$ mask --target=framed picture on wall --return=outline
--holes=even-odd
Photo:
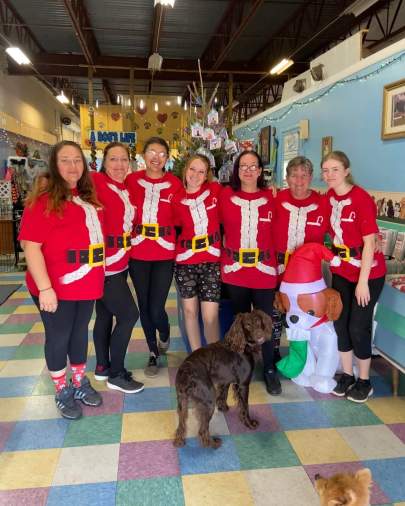
[[[381,133],[382,139],[391,139],[405,137],[405,79],[384,86],[383,98],[382,129]]]
[[[322,138],[321,151],[321,159],[322,159],[328,154],[332,151],[332,142],[333,140],[331,136],[327,136]]]
[[[264,128],[263,128],[260,133],[260,155],[262,159],[264,165],[265,165],[269,164],[270,160],[271,135],[271,128],[272,127],[268,126]]]

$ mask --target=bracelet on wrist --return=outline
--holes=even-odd
[[[52,286],[48,287],[44,289],[39,289],[39,292],[42,292],[52,289]]]

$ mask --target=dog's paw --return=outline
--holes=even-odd
[[[245,421],[245,424],[248,428],[252,429],[256,429],[259,425],[259,421],[254,419],[249,419]]]
[[[214,449],[218,449],[222,444],[222,440],[220,438],[216,437],[212,437],[211,446]]]
[[[185,439],[177,438],[173,440],[173,445],[178,448],[186,446],[185,445]]]

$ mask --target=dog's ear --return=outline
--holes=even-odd
[[[227,333],[224,340],[226,345],[233,351],[239,353],[243,353],[246,345],[245,334],[244,335],[243,323],[244,313],[239,313],[236,317],[231,327]]]
[[[366,468],[356,471],[355,476],[356,480],[358,480],[361,485],[368,488],[371,486],[372,481],[372,477],[370,469]]]
[[[330,322],[331,321],[336,321],[340,316],[343,309],[343,306],[340,295],[337,291],[331,288],[326,288],[324,291],[326,298],[326,314]]]
[[[282,297],[280,292],[277,291],[275,294],[275,298],[273,306],[274,306],[274,308],[283,313],[286,313],[286,308],[283,303]]]
[[[263,327],[266,334],[266,335],[271,336],[272,332],[272,320],[270,316],[266,313],[260,309],[256,309],[255,311],[256,313],[260,318],[262,322]]]

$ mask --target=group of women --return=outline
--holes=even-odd
[[[257,307],[272,316],[274,295],[290,254],[304,242],[323,242],[326,230],[332,235],[334,252],[346,261],[333,270],[333,286],[341,293],[344,309],[336,327],[344,372],[334,393],[362,403],[373,393],[369,378],[371,350],[371,324],[373,309],[384,283],[385,267],[383,255],[375,252],[376,225],[374,204],[370,197],[350,179],[350,164],[343,152],[332,152],[322,161],[322,175],[329,189],[325,198],[310,189],[313,167],[307,158],[297,157],[287,167],[288,188],[275,195],[266,185],[260,156],[255,151],[244,151],[236,158],[230,187],[223,188],[213,181],[209,159],[202,155],[194,155],[186,161],[182,181],[164,170],[170,149],[165,140],[154,136],[147,141],[144,150],[145,170],[129,173],[129,155],[126,145],[113,142],[106,147],[100,173],[89,173],[81,148],[70,140],[59,143],[52,150],[47,177],[39,180],[27,202],[19,237],[24,249],[28,266],[27,285],[44,322],[46,363],[56,389],[55,402],[63,417],[77,419],[83,414],[79,401],[90,406],[99,406],[103,401],[86,376],[88,324],[96,300],[96,318],[93,334],[97,362],[94,379],[106,381],[109,388],[129,393],[141,392],[144,387],[125,367],[125,357],[132,330],[139,316],[150,353],[144,375],[151,377],[158,375],[160,356],[170,347],[170,327],[165,305],[174,273],[184,315],[186,331],[192,351],[201,346],[199,315],[201,310],[205,339],[210,343],[220,339],[218,315],[222,286],[226,287],[234,315]],[[276,367],[278,352],[276,339],[271,339],[262,345],[264,381],[270,395],[282,394]],[[127,282],[128,271],[133,283],[139,306],[139,312]],[[353,353],[359,361],[359,379],[353,377]],[[67,383],[67,358],[72,374]]]

